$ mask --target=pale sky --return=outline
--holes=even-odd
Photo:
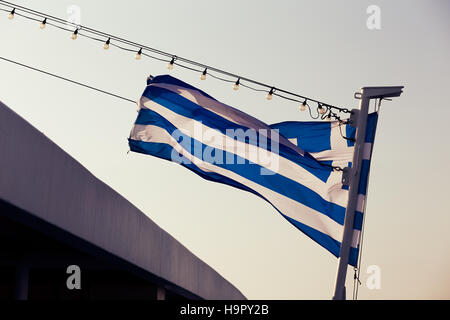
[[[404,95],[392,101],[383,103],[376,136],[370,179],[359,295],[360,299],[450,299],[450,210],[448,205],[450,149],[448,126],[450,111],[445,98],[450,82],[450,1],[440,1],[216,1],[158,1],[12,0],[19,4],[63,18],[67,17],[66,7],[73,4],[81,7],[81,24],[194,60],[233,72],[333,104],[353,108],[359,104],[352,96],[362,86],[389,85],[405,85]],[[135,105],[0,61],[0,99],[70,154],[96,176],[125,197],[200,258],[210,265],[251,299],[330,299],[333,292],[338,260],[283,219],[270,204],[252,194],[228,186],[206,181],[179,165],[148,156],[128,152],[127,138],[136,116]],[[16,17],[13,21],[7,20],[7,13],[0,12],[0,55],[135,99],[143,92],[147,75],[167,74],[167,64],[149,59],[135,60],[134,54],[114,49],[104,51],[101,44],[82,37],[72,42],[69,33],[49,27],[42,31],[37,23]],[[291,120],[308,121],[310,116],[299,111],[297,104],[276,98],[267,102],[264,94],[245,90],[233,91],[231,85],[210,78],[201,82],[197,73],[175,67],[171,74],[202,89],[223,102],[238,108],[268,123]],[[368,5],[378,5],[381,10],[381,30],[369,30],[366,25]],[[367,268],[372,265],[380,266],[382,288],[370,290],[366,285]],[[349,272],[347,291],[351,298],[353,272]]]

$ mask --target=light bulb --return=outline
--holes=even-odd
[[[306,99],[300,106],[300,111],[305,111],[306,109]]]
[[[46,27],[47,19],[46,17],[41,23],[40,25],[40,29],[44,29]]]
[[[328,114],[327,116],[327,120],[329,121],[333,121],[332,120],[331,114]]]
[[[108,50],[110,45],[110,38],[108,38],[106,42],[105,41],[103,48],[105,49],[103,50]]]
[[[205,69],[200,77],[201,80],[206,80],[207,69],[205,67]]]
[[[140,48],[138,52],[137,51],[135,58],[137,59],[135,60],[140,60],[142,57],[142,48]]]
[[[78,36],[78,29],[76,29],[72,34],[71,38],[73,39],[71,40],[76,40]]]
[[[321,106],[323,105],[319,105],[319,113],[323,115],[324,113],[325,115],[326,109]]]
[[[238,79],[234,85],[233,86],[233,90],[237,91],[239,89],[240,79],[239,77]]]
[[[175,58],[172,58],[168,65],[168,70],[172,70],[174,67]]]
[[[11,20],[14,19],[15,13],[15,8],[13,8],[13,10],[9,13],[8,18],[9,19]]]
[[[271,100],[272,99],[273,91],[274,93],[274,88],[271,88],[270,92],[267,94],[266,98],[267,100]]]

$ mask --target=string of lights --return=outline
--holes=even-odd
[[[16,15],[40,23],[40,28],[45,29],[48,25],[71,33],[71,39],[76,40],[79,36],[103,43],[104,50],[114,47],[126,51],[135,53],[135,59],[140,60],[144,57],[168,63],[168,69],[171,70],[176,66],[200,73],[200,80],[206,80],[208,75],[215,79],[233,84],[232,89],[237,91],[241,86],[257,92],[266,92],[266,100],[272,100],[273,96],[298,103],[300,111],[304,111],[308,109],[310,116],[314,119],[330,120],[335,119],[343,122],[339,114],[343,113],[347,114],[351,113],[350,109],[335,106],[318,100],[295,93],[238,75],[194,61],[169,53],[125,39],[85,26],[80,25],[22,6],[6,1],[0,0],[0,5],[4,6],[0,10],[8,13],[8,18],[12,21]],[[311,103],[317,104],[316,110],[317,116],[312,113]],[[215,75],[214,73],[224,75],[226,78]],[[248,84],[257,85],[255,87]]]

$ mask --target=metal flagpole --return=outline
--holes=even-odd
[[[402,92],[403,86],[396,86],[394,87],[363,87],[360,92],[355,94],[355,98],[360,98],[360,108],[352,110],[352,114],[350,120],[350,125],[357,128],[356,129],[353,160],[351,168],[344,170],[343,183],[349,184],[349,197],[345,215],[343,238],[341,244],[335,289],[333,300],[346,300],[345,283],[348,263],[351,244],[353,236],[353,230],[354,218],[357,202],[363,153],[364,147],[368,114],[370,99],[380,99],[400,96]]]

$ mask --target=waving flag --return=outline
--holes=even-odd
[[[176,162],[208,180],[222,183],[254,193],[269,202],[284,217],[297,228],[338,257],[343,233],[343,226],[348,197],[348,192],[341,182],[342,172],[332,170],[332,166],[347,166],[351,160],[353,152],[351,142],[341,137],[340,130],[351,137],[354,133],[352,129],[344,125],[340,129],[338,122],[285,122],[270,126],[234,108],[221,103],[202,91],[168,75],[148,78],[146,88],[139,102],[139,113],[129,138],[130,150]],[[363,195],[356,219],[349,264],[356,265],[364,201]]]

